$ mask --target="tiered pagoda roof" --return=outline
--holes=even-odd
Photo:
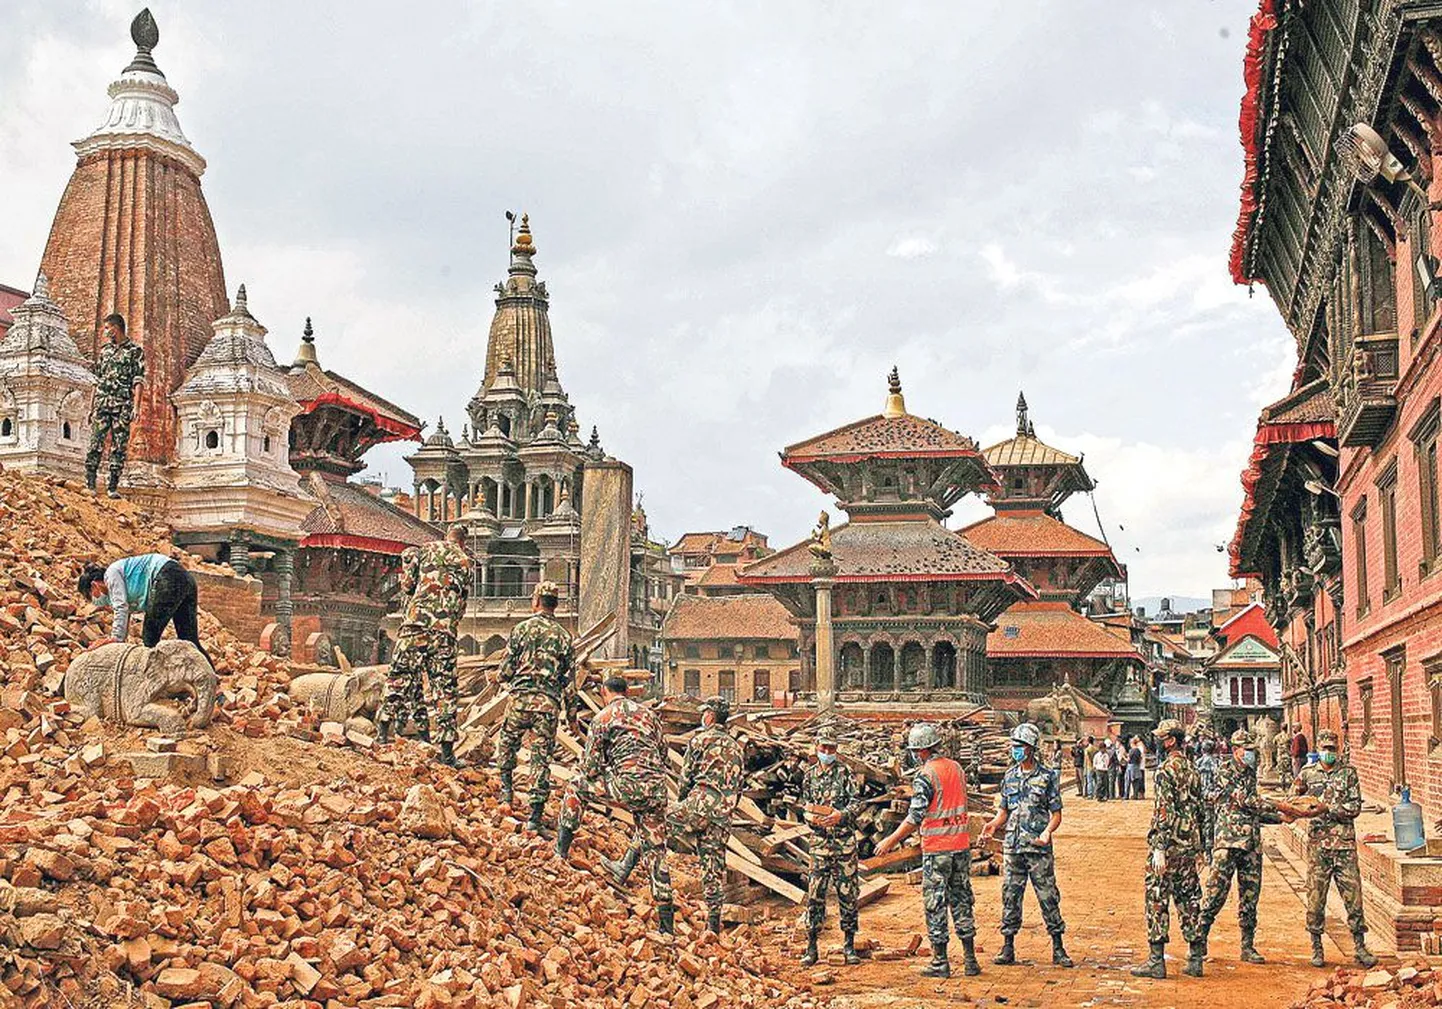
[[[996,510],[1040,510],[1058,517],[1061,504],[1074,493],[1093,491],[1095,484],[1085,470],[1082,459],[1048,445],[1037,438],[1024,394],[1018,394],[1016,436],[985,449],[985,459],[998,475],[998,484],[987,499]]]

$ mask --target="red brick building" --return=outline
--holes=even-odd
[[[0,339],[2,339],[14,321],[9,310],[23,303],[29,296],[28,292],[2,284],[0,284]]]
[[[1438,312],[1442,185],[1442,18],[1428,8],[1371,0],[1293,0],[1264,0],[1252,26],[1245,61],[1242,136],[1246,162],[1241,214],[1230,265],[1238,283],[1264,283],[1296,340],[1298,356],[1292,394],[1263,413],[1251,464],[1244,478],[1245,500],[1233,551],[1233,571],[1262,577],[1269,618],[1294,669],[1284,688],[1288,707],[1318,726],[1339,721],[1366,794],[1383,800],[1404,782],[1432,814],[1442,808],[1442,524],[1439,512],[1437,443],[1442,423],[1442,316]]]
[[[664,693],[697,697],[720,695],[739,705],[771,706],[802,690],[798,629],[785,607],[770,594],[747,594],[713,597],[685,593],[676,597],[661,629],[665,665]]]

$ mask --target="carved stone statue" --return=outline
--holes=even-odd
[[[1263,717],[1258,721],[1254,730],[1254,737],[1257,741],[1259,750],[1258,777],[1261,781],[1275,781],[1275,771],[1274,750],[1271,742],[1277,731],[1277,724],[1269,715]]]
[[[1069,739],[1075,739],[1081,732],[1081,712],[1077,699],[1069,685],[1061,684],[1054,687],[1050,694],[1028,701],[1025,720],[1037,725],[1045,735]]]
[[[203,654],[190,642],[167,639],[150,648],[135,644],[111,643],[81,654],[72,660],[65,675],[64,696],[75,711],[132,726],[153,728],[171,736],[210,724],[219,680]]]
[[[368,666],[359,668],[350,673],[308,673],[291,680],[288,692],[293,700],[299,703],[310,703],[323,720],[343,722],[358,715],[373,716],[384,694],[386,666]]]
[[[818,524],[811,537],[811,542],[808,548],[813,557],[820,561],[830,561],[833,557],[829,513],[824,510],[820,513]]]
[[[1277,778],[1284,784],[1290,783],[1294,775],[1291,760],[1291,739],[1295,732],[1283,723],[1272,738],[1273,764]]]
[[[1360,347],[1354,350],[1351,361],[1354,380],[1359,383],[1371,380],[1374,374],[1373,368],[1372,355],[1369,351]]]

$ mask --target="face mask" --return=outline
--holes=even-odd
[[[834,753],[819,752],[817,755],[820,763],[824,766],[831,766],[836,760],[838,756]]]
[[[1026,754],[1026,748],[1019,745],[1017,746],[1013,746],[1011,750],[1011,755],[1014,761],[1019,763],[1025,760]]]
[[[1242,760],[1245,765],[1249,767],[1255,767],[1257,763],[1258,757],[1257,752],[1250,750],[1244,751]]]
[[[1322,763],[1330,767],[1336,763],[1339,755],[1334,751],[1324,751],[1320,752],[1319,758]]]

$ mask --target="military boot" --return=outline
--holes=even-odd
[[[454,742],[449,740],[439,743],[439,749],[438,762],[449,767],[457,767],[457,760],[454,753]]]
[[[555,845],[555,850],[558,856],[564,859],[568,857],[570,848],[574,839],[574,829],[563,825],[558,827]]]
[[[1365,942],[1365,931],[1357,931],[1353,933],[1354,945],[1354,960],[1361,966],[1368,968],[1374,967],[1378,959],[1367,948]]]
[[[392,728],[392,722],[388,720],[382,720],[377,723],[377,728],[376,743],[379,745],[386,745],[392,742],[393,735]]]
[[[658,928],[662,934],[671,935],[675,934],[674,916],[675,912],[674,904],[666,903],[657,906],[659,923]]]
[[[118,499],[120,496],[118,492],[118,485],[120,476],[119,472],[112,472],[109,476],[107,483],[107,496],[112,499]]]
[[[861,959],[855,948],[855,932],[847,932],[844,939],[843,954],[846,965],[860,965]]]
[[[1053,949],[1052,954],[1052,961],[1054,965],[1060,966],[1066,968],[1071,968],[1075,966],[1074,962],[1069,956],[1064,946],[1063,939],[1061,934],[1054,934],[1052,938]]]
[[[722,913],[720,909],[713,909],[708,911],[707,926],[710,931],[719,936],[722,929]]]
[[[1163,979],[1167,977],[1164,957],[1165,949],[1165,942],[1149,942],[1149,948],[1150,952],[1147,961],[1130,969],[1133,976]]]
[[[1240,960],[1247,963],[1256,964],[1265,964],[1265,959],[1254,947],[1254,929],[1243,929],[1241,936]]]
[[[500,770],[500,780],[501,786],[499,798],[499,804],[506,806],[512,806],[514,801],[513,770]]]
[[[1202,977],[1205,956],[1203,944],[1198,941],[1189,944],[1188,956],[1186,965],[1183,969],[1183,973],[1192,977]]]
[[[415,738],[421,742],[429,744],[431,740],[430,726],[428,720],[421,720],[416,728]]]
[[[981,975],[981,969],[976,958],[974,937],[965,937],[961,939],[964,955],[964,975],[973,976]]]
[[[1011,965],[1015,963],[1014,937],[1010,935],[1003,936],[1003,944],[1001,949],[993,959],[993,963],[997,965]]]
[[[614,883],[619,887],[625,886],[638,861],[640,854],[640,849],[634,846],[628,849],[620,861],[614,861],[602,856],[599,860],[611,877]]]
[[[808,942],[806,950],[800,961],[803,966],[810,966],[816,964],[819,959],[818,942],[819,934],[819,930],[815,929],[808,930]]]
[[[544,804],[533,804],[530,811],[530,815],[523,829],[528,833],[539,834],[541,830],[544,808]]]
[[[85,485],[88,491],[94,493],[97,488],[97,483],[98,471],[96,470],[87,468],[85,474]]]
[[[1310,964],[1314,967],[1321,967],[1325,966],[1325,956],[1323,945],[1322,934],[1311,934],[1311,953]]]
[[[946,942],[933,944],[932,957],[930,964],[921,970],[921,976],[935,978],[949,978],[951,974]]]

